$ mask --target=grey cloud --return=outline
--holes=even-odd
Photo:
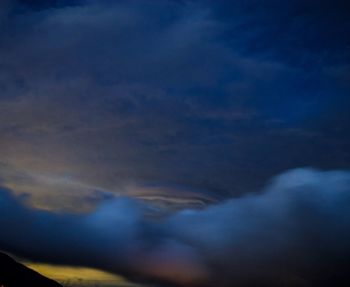
[[[219,105],[214,111],[211,107],[221,76],[231,74],[235,71],[249,77],[247,69],[268,70],[272,73],[279,73],[281,69],[272,67],[268,64],[245,61],[234,55],[225,46],[216,42],[217,30],[216,22],[212,20],[208,8],[160,1],[139,4],[122,1],[117,3],[92,1],[84,5],[28,12],[11,16],[13,25],[1,44],[1,66],[0,81],[4,91],[1,95],[1,123],[0,127],[2,160],[20,170],[32,170],[37,172],[62,170],[60,162],[65,162],[67,173],[71,173],[83,180],[92,180],[91,184],[110,189],[121,182],[147,182],[166,181],[206,188],[208,178],[195,170],[205,166],[201,161],[203,153],[214,154],[218,140],[206,126],[202,126],[200,122],[212,118],[233,121],[251,120],[252,111],[242,112],[239,103],[222,115],[223,105]],[[225,130],[219,137],[231,141]],[[191,158],[191,162],[181,163],[178,158]],[[96,164],[104,175],[96,176]]]
[[[236,195],[256,190],[273,174],[298,166],[310,165],[322,168],[349,168],[349,141],[346,136],[348,117],[334,123],[340,106],[347,107],[347,97],[339,104],[339,94],[348,95],[347,90],[339,90],[335,80],[328,75],[330,66],[336,71],[339,66],[333,57],[320,57],[318,53],[310,54],[309,46],[293,49],[296,40],[303,42],[305,35],[297,34],[307,21],[316,17],[310,28],[321,31],[328,23],[333,36],[340,24],[327,18],[325,24],[319,21],[322,15],[328,13],[324,2],[304,15],[304,4],[299,1],[290,1],[282,4],[278,1],[166,1],[81,1],[80,5],[65,5],[66,1],[53,1],[62,5],[46,8],[40,0],[40,9],[29,8],[22,2],[21,9],[6,14],[6,25],[1,25],[0,61],[0,160],[15,170],[53,175],[69,174],[83,182],[109,190],[131,183],[144,184],[163,182],[176,183],[202,189],[210,189],[222,195]],[[344,48],[347,37],[340,37],[337,42],[340,52],[328,48],[332,41],[320,41],[330,55],[346,59]],[[299,64],[305,56],[312,64],[312,72]],[[340,126],[343,132],[333,135],[334,126]],[[286,38],[276,36],[275,29],[279,29]],[[332,4],[330,11],[336,9],[341,4]],[[290,13],[294,8],[303,15]],[[300,132],[287,134],[286,129]],[[327,58],[331,63],[317,61]],[[254,42],[258,47],[250,47]],[[318,137],[310,138],[311,133]]]

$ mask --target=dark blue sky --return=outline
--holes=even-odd
[[[322,169],[342,169],[350,167],[349,144],[350,38],[349,1],[313,1],[309,0],[275,1],[119,1],[69,0],[43,1],[18,0],[1,2],[0,43],[0,175],[4,186],[15,187],[26,193],[32,193],[27,184],[42,183],[34,176],[41,175],[50,178],[69,180],[99,189],[118,192],[128,185],[177,185],[213,192],[224,197],[257,190],[275,174],[291,168],[309,166]]]

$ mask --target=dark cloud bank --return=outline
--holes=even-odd
[[[183,286],[349,286],[350,281],[348,272],[350,264],[350,173],[346,171],[334,171],[322,172],[310,169],[297,169],[285,173],[275,178],[261,193],[230,200],[202,211],[188,210],[182,211],[165,218],[156,220],[143,217],[143,206],[130,199],[110,199],[102,203],[91,213],[85,215],[57,214],[31,209],[25,206],[8,191],[3,190],[0,195],[1,228],[0,249],[34,260],[53,263],[95,267],[126,276],[142,282],[163,282],[162,284],[176,284]]]

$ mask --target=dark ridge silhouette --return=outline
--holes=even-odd
[[[0,252],[0,286],[3,287],[61,287],[63,286],[53,280],[47,278],[36,272],[17,262],[9,256],[5,254]]]

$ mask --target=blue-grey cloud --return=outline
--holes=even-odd
[[[307,165],[323,168],[349,168],[349,119],[347,111],[349,88],[346,81],[349,69],[347,4],[343,1],[290,1],[286,4],[279,1],[131,1],[18,1],[1,2],[0,43],[0,159],[2,164],[19,172],[45,173],[55,177],[70,176],[91,185],[113,190],[131,183],[150,184],[161,182],[181,184],[196,188],[212,190],[222,195],[238,194],[256,190],[272,175],[285,169]]]
[[[206,283],[210,286],[255,285],[339,286],[349,266],[349,217],[348,172],[318,172],[311,170],[297,170],[280,176],[259,195],[248,196],[248,192],[257,192],[272,175],[300,166],[311,166],[322,169],[350,169],[349,96],[350,39],[349,2],[341,0],[241,1],[162,1],[56,0],[50,1],[6,0],[0,3],[0,185],[14,193],[2,192],[0,196],[1,225],[0,248],[36,260],[62,264],[85,265],[123,274],[136,279],[172,282],[187,285]],[[225,199],[229,200],[202,211],[186,210],[165,218],[160,205],[179,204],[180,209],[188,207],[187,203],[205,205]],[[94,204],[105,200],[94,212],[77,215],[35,210],[34,206],[62,210],[68,207]],[[144,202],[120,198],[115,195],[129,195]],[[160,186],[161,190],[148,190],[150,186]],[[229,198],[244,194],[240,199]],[[175,187],[186,186],[185,191]],[[157,203],[150,207],[147,202]]]
[[[346,171],[334,171],[322,172],[310,169],[299,169],[287,172],[274,178],[271,182],[261,193],[230,200],[202,211],[188,210],[155,220],[143,216],[144,206],[129,199],[109,199],[99,205],[95,211],[85,215],[59,214],[31,209],[23,205],[7,191],[2,191],[0,196],[1,228],[0,249],[34,260],[53,263],[88,266],[126,275],[135,280],[145,282],[163,282],[185,286],[283,286],[347,286],[349,282],[348,273],[350,253],[350,208],[350,173]]]

